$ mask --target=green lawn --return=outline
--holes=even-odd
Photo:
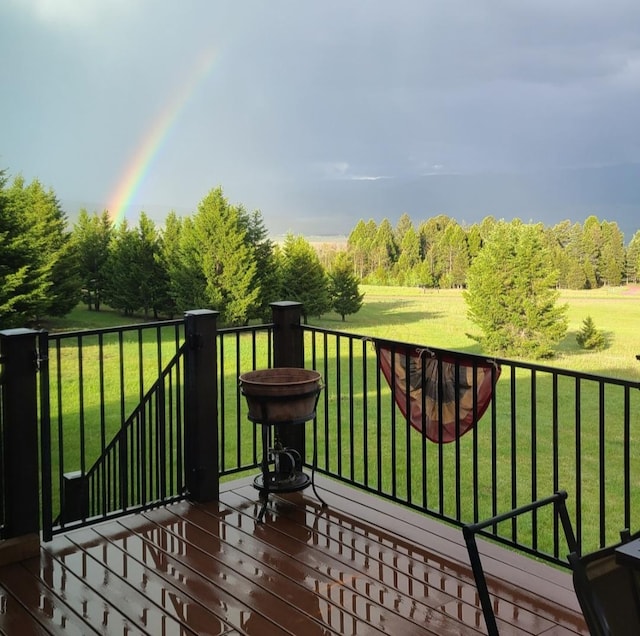
[[[563,341],[559,344],[557,357],[543,363],[562,368],[636,380],[640,379],[640,363],[634,356],[640,353],[640,287],[622,287],[583,291],[561,291],[561,302],[568,304],[569,330]],[[460,290],[422,290],[414,288],[362,286],[366,298],[361,311],[342,322],[339,316],[331,314],[318,319],[313,318],[309,321],[315,325],[378,337],[473,353],[482,353],[478,345],[467,334],[477,332],[477,327],[467,319],[465,302]],[[576,335],[588,314],[592,317],[597,328],[605,333],[608,347],[601,351],[587,351],[580,348],[576,341]]]
[[[133,333],[124,339],[122,346],[124,358],[136,360],[139,350],[145,354],[144,373],[137,363],[126,363],[121,381],[116,368],[106,370],[104,388],[100,389],[98,361],[102,358],[106,367],[120,359],[120,344],[106,339],[101,353],[96,339],[85,342],[83,366],[83,394],[79,394],[77,353],[73,341],[60,350],[64,382],[61,395],[65,437],[66,470],[77,469],[73,459],[80,451],[75,441],[80,401],[85,411],[86,434],[82,444],[89,465],[99,453],[100,437],[117,429],[121,411],[120,393],[124,385],[126,393],[123,413],[129,413],[148,384],[157,376],[156,345],[145,338],[142,342]],[[335,330],[472,353],[481,353],[477,344],[466,335],[475,329],[467,318],[464,300],[459,290],[423,290],[408,288],[363,286],[365,303],[361,311],[343,321],[335,314],[309,319],[312,324]],[[569,304],[569,332],[560,345],[557,357],[543,363],[551,366],[640,381],[640,363],[634,356],[640,352],[640,335],[637,331],[640,317],[640,290],[618,288],[579,292],[562,292],[562,301]],[[113,311],[90,312],[79,306],[69,317],[49,324],[50,329],[77,329],[114,326],[143,322],[142,317],[126,318]],[[474,437],[464,436],[462,444],[463,455],[459,471],[455,462],[453,445],[442,448],[430,443],[427,448],[430,472],[443,460],[452,476],[446,478],[447,503],[452,500],[449,493],[457,473],[471,471],[466,448]],[[253,454],[252,434],[254,427],[245,420],[239,423],[243,434],[237,436],[230,429],[224,442],[225,465],[232,468],[240,455],[245,466],[251,462]],[[598,448],[597,425],[586,432],[583,448],[585,496],[597,497]],[[518,475],[526,481],[531,459],[531,428],[526,418],[529,408],[525,382],[517,391],[523,393],[516,443],[519,448],[518,457],[525,458]],[[231,342],[225,351],[225,383],[234,393],[239,373],[251,367],[251,338],[242,336],[242,355],[237,359]],[[574,338],[588,314],[592,317],[597,328],[605,332],[608,344],[605,350],[597,352],[583,351]],[[503,458],[497,475],[499,489],[508,495],[511,437],[505,427],[499,434],[499,457]],[[490,502],[492,486],[484,476],[492,470],[487,463],[490,452],[482,452],[486,431],[478,433],[482,496],[484,501]],[[608,475],[607,505],[618,510],[622,506],[621,475]],[[541,422],[536,443],[541,467],[549,465],[546,458],[551,455],[550,439]],[[571,449],[575,448],[569,431],[560,441],[562,469],[571,471]],[[390,439],[378,440],[376,431],[355,431],[356,436],[370,435],[371,450],[379,441],[383,458],[392,452]],[[407,442],[402,432],[394,444],[411,444],[410,454],[421,455],[421,436],[413,435]],[[396,465],[399,489],[409,488],[408,462]],[[545,468],[539,478],[539,496],[551,494],[550,474]],[[567,398],[561,405],[561,421],[571,421],[576,407]],[[370,462],[371,471],[378,471],[387,487],[391,478],[388,465]],[[345,410],[341,432],[331,431],[332,439],[340,444],[349,434]],[[225,407],[229,423],[236,419],[236,400],[230,395]],[[437,501],[439,484],[431,475],[427,481],[430,501]],[[168,330],[162,358],[175,350],[173,332]],[[607,453],[614,457],[619,450],[619,440],[613,439],[607,443]],[[100,414],[101,390],[105,391],[106,417]],[[362,458],[356,458],[355,474],[361,474],[364,469]],[[522,497],[526,500],[532,485],[522,482]],[[266,360],[263,341],[259,338],[260,360]],[[348,468],[349,456],[344,442],[342,460]],[[614,421],[620,420],[616,408],[607,409]],[[332,410],[345,396],[333,396]],[[546,392],[540,380],[538,400]],[[92,427],[102,419],[105,431]],[[420,482],[409,487],[419,493],[422,487]],[[57,394],[53,390],[52,403],[57,408]],[[355,413],[355,423],[366,419]],[[500,510],[509,505],[501,499]],[[484,504],[481,517],[488,515]],[[332,451],[332,464],[338,456]],[[144,376],[143,387],[137,379]],[[505,371],[501,382],[507,382]]]
[[[85,329],[110,328],[126,325],[146,322],[148,319],[142,316],[126,316],[105,306],[99,311],[89,311],[85,305],[78,305],[74,310],[64,317],[50,318],[42,322],[41,327],[50,331],[65,331]]]

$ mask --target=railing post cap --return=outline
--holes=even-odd
[[[221,313],[219,311],[206,309],[192,309],[194,310],[189,310],[185,312],[185,316],[198,316],[213,315],[217,316]]]
[[[270,303],[270,306],[276,308],[287,308],[291,307],[302,306],[302,303],[297,301],[278,301]]]
[[[39,333],[41,331],[27,328],[12,328],[8,329],[0,330],[0,337],[14,337],[21,336],[34,335]]]

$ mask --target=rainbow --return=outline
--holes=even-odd
[[[200,54],[184,83],[158,114],[136,148],[111,195],[107,208],[114,225],[118,224],[124,219],[126,210],[138,189],[174,125],[185,107],[200,85],[208,75],[213,67],[216,57],[215,52],[209,49]]]

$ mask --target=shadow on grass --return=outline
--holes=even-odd
[[[310,324],[316,324],[321,323],[326,326],[336,324],[360,328],[372,325],[379,325],[383,320],[385,325],[405,325],[429,319],[433,320],[441,318],[445,315],[443,311],[419,311],[404,309],[413,305],[412,301],[399,300],[386,302],[375,301],[367,303],[365,308],[358,313],[346,316],[344,322],[339,314],[334,312],[324,315],[319,319],[309,320]]]

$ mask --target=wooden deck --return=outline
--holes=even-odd
[[[41,546],[39,556],[0,568],[0,633],[10,635],[50,634],[167,635],[206,634],[289,635],[366,634],[461,636],[486,633],[460,530],[439,524],[329,481],[317,479],[319,489],[329,505],[322,511],[311,490],[271,499],[264,524],[256,524],[257,493],[246,479],[226,485],[218,505],[196,505],[185,502],[64,534]],[[568,574],[483,542],[483,563],[488,574],[501,634],[587,635]]]

